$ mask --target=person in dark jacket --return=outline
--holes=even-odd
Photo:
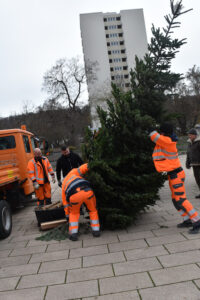
[[[61,170],[62,172],[63,179],[73,168],[78,168],[79,166],[83,164],[83,162],[79,155],[73,152],[65,145],[61,147],[61,151],[62,155],[61,156],[57,161],[56,168],[56,172],[57,176],[58,184],[61,188],[62,185],[61,176]]]
[[[188,133],[189,138],[188,140],[188,144],[186,162],[186,168],[190,169],[188,168],[192,167],[193,169],[193,171],[195,179],[200,191],[200,136],[198,136],[196,129],[192,128]],[[200,198],[200,194],[195,197],[196,198]]]

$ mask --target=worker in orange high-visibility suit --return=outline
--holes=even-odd
[[[98,213],[96,207],[96,198],[90,184],[87,180],[82,177],[88,170],[88,164],[82,164],[79,168],[75,168],[70,171],[64,179],[62,185],[62,200],[64,208],[67,221],[69,220],[69,231],[70,237],[69,237],[72,241],[76,241],[78,238],[78,225],[80,214],[80,207],[84,202],[89,212],[92,233],[94,237],[100,237],[100,227]]]
[[[51,187],[48,174],[49,172],[52,178],[52,182],[55,183],[55,175],[51,165],[49,161],[46,157],[42,156],[41,150],[39,148],[35,148],[34,151],[34,158],[29,161],[28,164],[28,170],[29,178],[32,180],[36,195],[38,202],[37,200],[37,205],[40,206],[44,205],[51,204]]]
[[[172,196],[172,200],[175,207],[183,218],[183,222],[177,225],[177,227],[185,227],[194,226],[188,232],[194,234],[199,232],[200,228],[200,217],[198,213],[194,208],[192,204],[187,200],[184,183],[185,179],[185,175],[184,171],[181,166],[176,146],[177,138],[173,132],[173,125],[170,123],[163,123],[160,128],[161,135],[156,131],[151,131],[150,136],[151,140],[156,144],[152,156],[155,167],[158,172],[167,172],[168,176],[169,185],[171,190]]]

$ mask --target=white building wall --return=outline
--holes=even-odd
[[[135,65],[135,55],[142,58],[147,51],[147,40],[144,20],[143,11],[142,9],[135,9],[131,10],[123,10],[118,13],[98,13],[80,14],[80,22],[82,42],[85,64],[89,62],[98,64],[95,70],[97,80],[93,81],[87,80],[88,86],[89,100],[91,109],[92,127],[96,129],[100,126],[96,111],[97,104],[106,109],[105,101],[102,101],[111,93],[111,80],[116,83],[122,79],[117,79],[116,75],[124,77],[124,86],[128,87],[129,77],[127,77],[131,68],[133,69]],[[116,41],[124,41],[124,45],[108,46],[107,42]],[[119,25],[119,24],[123,25],[121,29],[114,29],[108,28],[109,25]],[[108,51],[116,50],[120,50],[120,54],[108,54]],[[126,58],[126,62],[115,62],[116,58]],[[114,33],[122,33],[123,36],[117,37],[110,35]],[[116,71],[114,67],[122,67],[120,71]],[[125,53],[121,55],[121,49],[125,49]],[[123,70],[123,66],[127,66],[128,70]],[[120,20],[116,20],[116,16],[121,18]],[[115,17],[113,21],[111,17]],[[107,21],[103,20],[107,17]],[[105,36],[109,33],[109,37]],[[112,58],[112,62],[108,61]]]
[[[107,82],[108,86],[109,86],[111,82],[110,75],[110,68],[108,58],[107,50],[107,46],[104,27],[103,17],[103,13],[92,13],[90,14],[81,14],[80,17],[81,33],[82,41],[84,56],[85,64],[88,60],[91,62],[98,63],[96,70],[97,81],[92,82],[88,82],[88,88],[89,96],[91,97],[99,95],[101,97],[102,93],[101,87]]]
[[[145,24],[144,20],[143,9],[136,9],[132,10],[126,10],[120,11],[123,28],[125,45],[127,58],[127,61],[129,69],[134,68],[135,64],[135,55],[136,55],[140,58],[144,57],[145,53],[147,53],[147,38]]]

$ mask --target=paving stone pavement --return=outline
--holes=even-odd
[[[175,224],[182,222],[171,201],[169,188],[167,182],[160,192],[161,201],[140,216],[136,223],[125,230],[111,231],[105,231],[100,238],[94,238],[89,234],[82,234],[77,242],[66,240],[60,242],[56,241],[38,241],[34,239],[41,234],[38,229],[33,206],[29,206],[16,211],[13,216],[13,227],[12,234],[6,239],[0,241],[0,300],[32,299],[37,300],[63,299],[86,300],[163,300],[200,300],[200,233],[192,236],[187,233],[188,229],[177,228]],[[200,210],[200,200],[195,199],[198,189],[195,183],[192,170],[186,170],[186,190],[188,198],[199,212]],[[61,196],[61,191],[56,184],[52,186],[53,196],[53,201],[59,200]],[[184,167],[185,155],[180,157]]]

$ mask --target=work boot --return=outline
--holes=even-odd
[[[78,234],[76,233],[72,234],[71,234],[69,238],[69,239],[73,241],[77,241],[78,239]]]
[[[197,199],[199,199],[200,198],[200,194],[194,197]]]
[[[190,219],[186,220],[181,223],[177,224],[178,229],[179,228],[183,228],[192,227],[193,225]]]
[[[101,233],[100,235],[100,231],[92,231],[93,236],[96,237],[100,237]]]
[[[193,224],[193,228],[188,231],[189,234],[197,234],[199,232],[200,228],[200,220],[194,223]]]

